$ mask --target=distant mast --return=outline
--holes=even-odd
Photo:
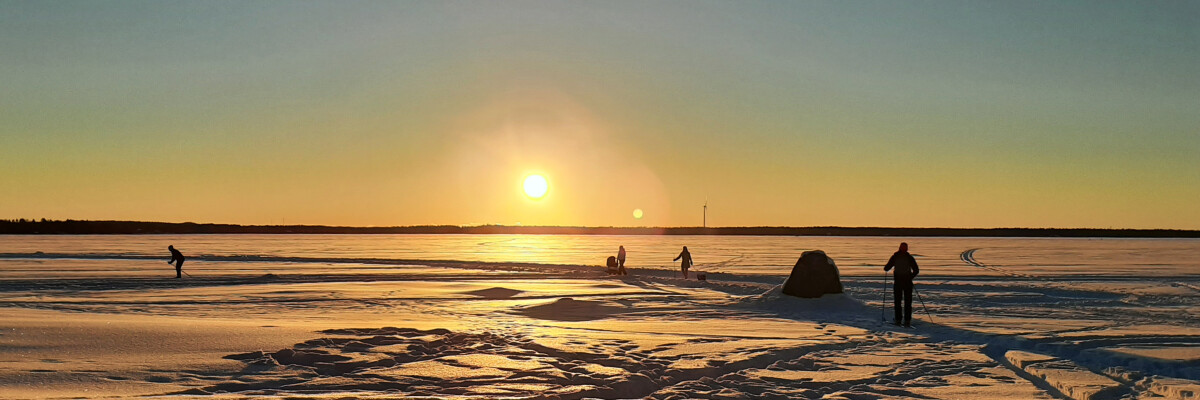
[[[703,207],[703,212],[702,227],[705,228],[707,227],[706,221],[707,207],[707,198],[706,200]]]

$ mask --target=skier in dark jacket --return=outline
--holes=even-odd
[[[171,259],[168,264],[174,263],[175,268],[177,272],[177,278],[182,278],[182,267],[185,259],[181,252],[180,252],[173,247],[173,245],[169,245],[168,249],[171,253]]]
[[[913,280],[919,273],[919,268],[913,256],[908,253],[908,243],[901,243],[898,251],[893,254],[884,268],[885,273],[895,267],[894,278],[894,296],[895,324],[911,327],[913,287]]]

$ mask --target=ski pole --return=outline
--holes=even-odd
[[[881,302],[881,321],[886,322],[886,314],[885,310],[887,295],[886,291],[887,287],[887,283],[888,277],[887,271],[885,269],[884,274],[885,278],[883,282],[884,283],[883,288],[883,299]]]
[[[931,323],[933,323],[933,319],[932,317],[920,296],[914,284],[913,289],[913,290],[921,304],[923,309],[924,309]]]
[[[189,277],[193,277],[190,274],[185,271],[182,271],[180,268],[180,272],[181,272]],[[175,265],[172,262],[168,261],[167,263],[170,265]]]

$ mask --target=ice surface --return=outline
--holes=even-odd
[[[876,264],[886,260],[898,238],[826,238],[430,237],[252,236],[211,237],[108,237],[8,238],[0,244],[0,307],[0,397],[34,398],[162,395],[181,396],[512,398],[929,398],[952,399],[1037,398],[1188,398],[1196,393],[1200,339],[1200,241],[907,238],[922,264],[913,330],[891,326],[891,300]],[[841,265],[846,293],[807,300],[780,295],[779,285],[802,249],[823,249]],[[671,257],[679,244],[689,244],[710,281],[682,280],[655,256]],[[597,264],[620,242],[631,251],[631,276],[608,277]],[[167,239],[187,251],[190,277],[177,280],[158,252]],[[664,250],[636,251],[648,245]]]

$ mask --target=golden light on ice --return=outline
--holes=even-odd
[[[640,208],[638,209],[634,209],[633,212],[633,217],[636,219],[641,219],[643,216],[643,212]]]
[[[535,174],[525,177],[523,185],[524,191],[527,196],[532,199],[540,199],[544,197],[548,190],[548,181],[544,176]]]

